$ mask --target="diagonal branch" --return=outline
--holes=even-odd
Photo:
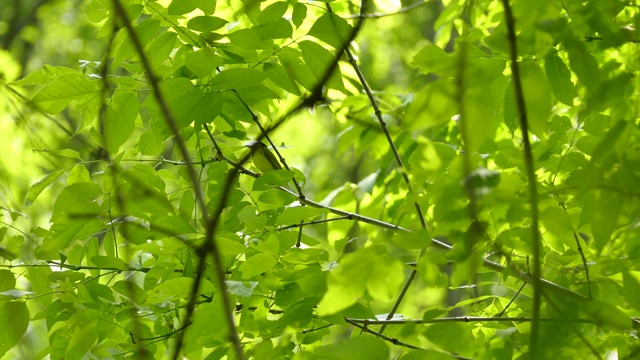
[[[234,181],[239,174],[245,170],[242,166],[250,159],[250,152],[233,165],[225,178],[222,188],[221,197],[215,210],[206,222],[206,231],[205,242],[198,251],[201,261],[198,267],[194,283],[185,316],[184,323],[190,323],[195,307],[195,300],[199,285],[201,282],[204,270],[204,263],[207,253],[212,255],[214,262],[216,279],[222,291],[222,299],[229,327],[233,328],[230,334],[238,359],[242,360],[244,356],[234,322],[233,313],[225,290],[224,271],[222,267],[220,254],[214,236],[223,211],[228,201]],[[322,89],[337,66],[341,55],[358,33],[362,25],[362,19],[360,19],[353,28],[352,32],[341,46],[335,57],[312,92],[306,97],[301,99],[298,104],[288,111],[270,127],[263,130],[255,141],[260,141],[270,133],[281,126],[293,115],[304,108],[312,106],[322,98]],[[181,332],[178,337],[174,354],[176,360],[184,338],[184,332]],[[305,200],[302,195],[292,193],[299,198],[302,204]]]
[[[181,136],[177,122],[173,116],[160,89],[158,80],[145,53],[141,42],[134,30],[123,6],[119,0],[113,0],[116,15],[121,19],[129,34],[136,50],[139,55],[150,82],[154,95],[162,113],[172,133],[186,164],[188,174],[194,188],[195,198],[202,212],[202,217],[205,223],[214,225],[214,227],[207,226],[205,244],[199,253],[199,262],[191,296],[188,303],[187,317],[184,323],[189,325],[195,306],[195,297],[203,276],[207,251],[209,249],[214,259],[215,273],[218,287],[221,292],[223,307],[226,316],[228,329],[233,344],[239,360],[243,360],[243,354],[235,325],[233,309],[226,294],[226,285],[224,281],[224,271],[213,233],[217,218],[210,222],[204,197],[196,171],[191,161],[188,149],[184,140]],[[173,358],[177,359],[182,346],[185,332],[180,332],[177,340]]]

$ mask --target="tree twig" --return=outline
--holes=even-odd
[[[530,358],[536,360],[539,355],[539,324],[542,289],[541,276],[541,241],[539,232],[537,179],[535,174],[534,163],[530,141],[528,127],[529,127],[519,68],[517,58],[517,47],[514,17],[508,0],[502,0],[507,28],[507,35],[509,48],[513,85],[514,83],[515,99],[518,116],[519,124],[521,130],[523,142],[523,153],[528,183],[529,201],[531,208],[531,242],[533,266],[532,276],[533,292],[532,317],[529,350],[530,348]]]

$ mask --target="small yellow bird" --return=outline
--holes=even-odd
[[[251,140],[243,145],[250,148],[252,153],[252,161],[254,165],[260,172],[264,173],[268,171],[282,169],[282,167],[273,153],[269,150],[267,146],[261,142],[253,140]]]

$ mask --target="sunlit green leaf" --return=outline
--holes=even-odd
[[[327,12],[320,17],[309,30],[308,35],[312,36],[328,44],[337,49],[341,48],[349,38],[353,29],[346,21],[335,14]]]
[[[134,129],[134,123],[139,111],[139,105],[137,97],[134,92],[126,91],[118,91],[111,100],[105,116],[104,133],[106,140],[107,149],[112,153],[117,153],[120,147],[130,136]]]
[[[95,100],[99,98],[100,92],[96,84],[83,75],[75,73],[66,73],[58,76],[52,81],[41,89],[32,99],[33,104],[37,106],[44,111],[53,114],[58,113],[68,106],[71,101],[85,102]]]
[[[22,337],[26,331],[29,324],[29,311],[27,308],[26,303],[18,301],[8,301],[6,302],[0,303],[0,356],[4,356]]]

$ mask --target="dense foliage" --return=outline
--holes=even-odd
[[[634,358],[640,355],[637,332],[640,307],[640,133],[639,129],[640,11],[634,1],[606,0],[344,1],[89,0],[85,1],[3,1],[0,22],[0,116],[2,127],[0,257],[0,355],[4,359],[246,359],[379,359]],[[247,140],[261,140],[273,150],[283,168],[262,173],[252,165]]]

